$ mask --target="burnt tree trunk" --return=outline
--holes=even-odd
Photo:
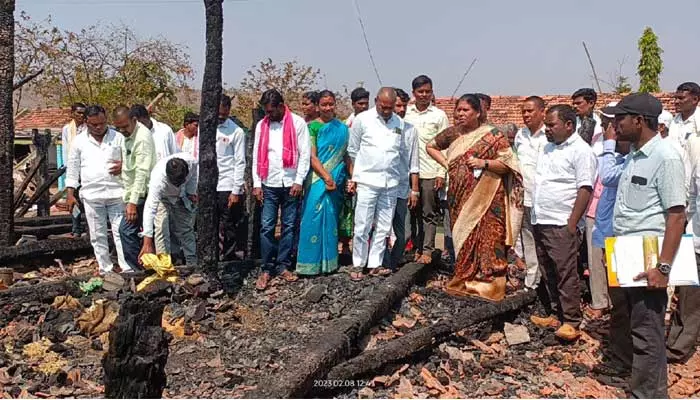
[[[14,20],[15,0],[0,0],[0,205],[0,246],[13,246],[13,221],[14,217],[13,196],[14,125],[13,120],[13,100],[12,96],[13,90],[14,66]]]
[[[248,234],[246,250],[246,254],[248,258],[256,259],[260,258],[260,238],[261,216],[261,206],[252,194],[253,183],[252,174],[254,166],[252,164],[256,127],[258,122],[263,119],[264,115],[262,109],[258,107],[252,110],[252,124],[247,142],[246,153],[246,160],[248,160],[246,167],[246,184],[249,189],[249,195],[247,199],[247,208],[249,217],[248,222]]]
[[[105,398],[130,398],[134,399],[149,398],[161,398],[167,382],[165,368],[169,353],[168,345],[172,335],[165,332],[161,326],[164,302],[156,298],[149,298],[142,296],[127,298],[121,306],[118,317],[109,334],[109,349],[102,361],[104,372]]]
[[[218,265],[219,245],[216,212],[218,173],[217,158],[215,148],[215,141],[218,122],[218,112],[222,89],[222,58],[223,0],[204,0],[206,16],[206,60],[202,86],[200,116],[199,181],[198,185],[199,207],[197,217],[197,251],[200,267],[212,273],[216,271]]]
[[[39,167],[38,172],[35,177],[36,178],[37,188],[43,187],[49,180],[49,161],[48,153],[51,142],[51,134],[49,130],[41,134],[36,128],[33,132],[33,143],[36,149],[37,155],[40,160],[43,160]],[[46,190],[45,192],[41,193],[37,200],[37,216],[44,217],[49,216],[50,210],[49,202],[50,200],[50,191]]]

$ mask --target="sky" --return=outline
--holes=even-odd
[[[457,93],[480,92],[496,95],[568,94],[580,87],[593,87],[594,81],[582,44],[585,40],[600,80],[610,81],[623,61],[622,72],[637,87],[638,39],[646,26],[654,28],[663,51],[664,68],[661,78],[662,91],[672,91],[683,81],[700,81],[700,30],[689,21],[700,15],[700,0],[680,0],[664,3],[657,0],[594,0],[582,1],[550,0],[512,1],[500,0],[357,0],[369,43],[383,85],[401,87],[408,91],[415,75],[426,74],[432,78],[437,97],[451,96],[473,58],[478,60]],[[251,66],[268,57],[277,62],[294,61],[320,69],[324,76],[320,85],[333,90],[356,87],[360,81],[370,92],[380,87],[368,55],[353,0],[224,0],[224,55],[223,80],[229,86],[236,86]],[[123,23],[129,25],[142,37],[161,36],[187,47],[197,76],[192,86],[200,88],[205,54],[205,22],[203,1],[199,0],[17,0],[16,11],[25,10],[34,20],[50,16],[61,29],[76,30],[97,23]],[[604,92],[611,87],[601,82]]]

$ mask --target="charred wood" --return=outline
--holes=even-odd
[[[376,349],[365,351],[356,357],[334,367],[327,375],[327,379],[336,380],[354,379],[378,370],[388,364],[403,360],[420,351],[440,343],[453,334],[477,323],[491,319],[499,315],[517,310],[530,304],[536,300],[536,295],[534,291],[518,293],[499,302],[490,302],[454,316],[448,320],[442,320],[431,326],[419,329],[399,338],[395,339]]]

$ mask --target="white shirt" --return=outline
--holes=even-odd
[[[296,168],[283,168],[283,127],[281,122],[270,122],[269,133],[268,158],[269,164],[268,174],[267,178],[263,181],[258,174],[257,163],[262,121],[259,122],[256,127],[253,153],[252,170],[254,188],[259,188],[263,185],[275,188],[286,187],[290,187],[294,184],[302,185],[310,168],[310,138],[308,128],[304,119],[296,114],[292,113],[292,119],[297,136],[298,161]]]
[[[173,154],[180,152],[177,146],[177,142],[173,130],[168,125],[151,118],[152,127],[150,130],[154,140],[156,155],[156,161],[160,160]]]
[[[544,125],[532,135],[530,129],[526,127],[521,128],[517,133],[514,140],[514,147],[518,158],[523,179],[524,189],[524,207],[532,207],[532,194],[534,190],[534,182],[538,158],[548,141],[544,132],[545,128]]]
[[[531,214],[532,224],[563,226],[567,224],[576,199],[578,190],[582,187],[593,187],[596,179],[597,167],[597,159],[591,147],[577,134],[572,134],[567,140],[560,144],[548,143],[544,148],[537,162],[532,210]]]
[[[198,164],[196,159],[189,153],[177,153],[158,161],[151,172],[148,195],[144,206],[143,227],[143,231],[142,236],[149,237],[153,237],[155,215],[159,204],[163,198],[169,197],[174,198],[182,197],[186,199],[184,203],[189,204],[189,200],[186,196],[196,194],[198,181]],[[168,161],[174,158],[179,158],[186,161],[189,169],[187,177],[184,183],[178,187],[169,182],[166,173],[166,166]]]
[[[217,186],[217,191],[225,192],[229,191],[233,194],[238,195],[242,193],[245,181],[244,176],[246,164],[245,153],[245,132],[234,122],[230,119],[226,119],[226,121],[217,127],[216,140],[217,163],[219,172],[219,180]]]
[[[65,125],[62,129],[61,141],[63,162],[64,165],[67,165],[70,154],[71,142],[71,138],[72,140],[70,133],[70,129],[71,123]],[[76,128],[76,133],[75,137],[79,136],[82,132],[87,132],[87,125],[84,123]]]
[[[402,177],[406,176],[409,169],[404,163],[408,163],[408,151],[405,138],[407,125],[398,115],[394,114],[386,122],[378,113],[375,107],[356,116],[350,131],[350,136],[347,151],[354,164],[352,181],[378,188],[396,188],[400,184]]]
[[[121,151],[123,136],[115,130],[109,129],[103,138],[101,143],[86,132],[77,135],[73,140],[67,165],[66,187],[75,188],[80,187],[80,197],[87,200],[102,200],[121,199],[123,195],[123,187],[118,176],[111,175],[108,170],[112,165],[111,161],[121,160]]]
[[[404,144],[406,151],[402,153],[401,168],[401,175],[397,197],[403,199],[407,199],[411,191],[410,182],[410,174],[418,174],[420,171],[418,144],[418,134],[416,129],[409,123],[405,123]]]
[[[682,148],[685,148],[687,140],[691,137],[700,135],[700,108],[698,108],[688,119],[684,121],[681,114],[679,113],[674,117],[668,129],[668,137],[676,140],[680,144]]]
[[[419,147],[420,179],[433,179],[439,177],[445,178],[446,171],[440,164],[427,154],[426,145],[438,134],[449,127],[449,120],[445,112],[431,104],[425,111],[418,111],[416,106],[413,104],[408,107],[405,118],[406,122],[410,123],[417,129],[419,138]]]

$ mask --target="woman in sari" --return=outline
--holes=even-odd
[[[449,202],[456,262],[454,276],[445,288],[448,293],[456,295],[474,295],[497,302],[505,297],[507,266],[507,247],[513,246],[522,218],[522,180],[517,160],[506,137],[491,125],[482,125],[480,100],[474,95],[469,94],[461,97],[456,103],[454,114],[455,125],[438,134],[427,146],[427,153],[448,170],[449,182]]]
[[[315,275],[331,273],[338,269],[338,223],[344,197],[343,190],[347,176],[345,157],[349,136],[349,131],[346,125],[335,118],[335,96],[332,92],[325,90],[319,94],[320,121],[317,129],[310,129],[311,143],[311,164],[312,170],[305,183],[305,195],[301,219],[296,271],[302,275]]]

